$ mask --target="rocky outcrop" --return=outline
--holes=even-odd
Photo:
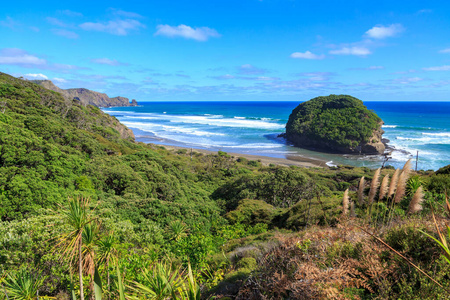
[[[83,88],[67,89],[61,89],[55,85],[49,80],[33,80],[31,81],[42,86],[46,88],[62,94],[66,99],[72,100],[74,99],[80,101],[82,105],[91,105],[99,107],[109,107],[132,106],[138,106],[137,101],[133,99],[131,103],[128,98],[123,97],[119,96],[118,97],[110,98],[107,94],[98,92]]]
[[[359,99],[346,95],[332,95],[325,97],[318,97],[302,103],[298,107],[294,109],[288,120],[285,137],[289,141],[294,144],[294,146],[331,153],[352,154],[364,153],[365,154],[382,154],[385,150],[385,146],[382,142],[382,135],[384,132],[381,128],[383,122],[374,112],[367,109]]]

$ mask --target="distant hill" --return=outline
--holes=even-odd
[[[132,106],[137,106],[138,104],[136,100],[134,99],[130,102],[128,98],[123,97],[119,96],[111,98],[104,93],[102,93],[83,88],[66,89],[62,89],[56,86],[52,81],[48,80],[31,80],[31,82],[35,83],[45,88],[62,94],[66,99],[71,100],[75,99],[80,101],[84,105],[91,105],[99,107],[109,107]]]

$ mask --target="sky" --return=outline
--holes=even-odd
[[[130,1],[42,1],[4,1],[0,14],[0,71],[16,76],[31,79],[49,79],[62,88],[86,88],[107,93],[111,98],[118,95],[142,101],[304,101],[314,97],[332,94],[348,94],[365,101],[450,101],[450,1],[395,1],[332,0],[312,1],[280,0]]]

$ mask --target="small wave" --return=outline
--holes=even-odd
[[[247,150],[258,149],[266,149],[281,148],[284,146],[280,144],[258,143],[250,143],[252,144],[247,144],[235,145],[225,146],[228,148],[242,148]]]
[[[414,145],[421,145],[430,144],[445,145],[450,144],[450,136],[439,136],[431,137],[433,136],[423,137],[405,137],[399,136],[394,139],[396,139],[402,141],[404,141]],[[444,137],[449,137],[447,138],[442,138]]]
[[[337,167],[337,165],[332,162],[334,161],[330,161],[326,162],[326,165],[330,167]]]
[[[396,125],[382,125],[382,128],[395,128],[398,126]]]
[[[227,136],[223,133],[218,133],[200,130],[196,128],[192,128],[176,126],[172,126],[149,123],[135,122],[130,122],[124,121],[122,123],[129,127],[137,128],[141,130],[150,132],[156,134],[163,132],[170,133],[178,133],[197,136]]]
[[[442,137],[450,137],[450,133],[449,132],[433,133],[428,133],[425,132],[421,134],[424,135],[431,136]]]

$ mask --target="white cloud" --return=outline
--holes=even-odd
[[[250,64],[245,64],[239,67],[238,68],[238,73],[240,74],[249,75],[253,75],[264,74],[268,72],[266,69],[259,68],[254,66]]]
[[[81,69],[87,69],[89,68],[80,67],[73,65],[63,64],[55,63],[48,67],[50,69],[62,71],[80,70]]]
[[[62,78],[56,78],[56,77],[52,79],[54,82],[62,83],[66,83],[68,81]]]
[[[48,80],[48,77],[45,75],[40,73],[36,74],[31,74],[31,73],[29,74],[25,74],[24,77],[29,79],[42,80]]]
[[[91,62],[98,64],[100,64],[114,66],[127,65],[116,60],[112,60],[107,58],[98,58],[96,59],[91,59]]]
[[[216,37],[216,38],[221,36],[216,30],[206,27],[193,28],[186,25],[182,24],[178,26],[162,25],[158,25],[155,35],[160,35],[168,37],[182,37],[186,39],[191,39],[199,41],[206,41],[212,37]]]
[[[296,74],[297,76],[306,77],[311,81],[326,81],[330,80],[331,77],[336,75],[335,73],[329,72],[302,72],[304,73],[300,73]]]
[[[66,15],[70,17],[83,17],[83,14],[81,13],[69,10],[61,10],[63,11],[59,11],[59,13]]]
[[[145,28],[145,25],[138,21],[130,19],[120,20],[109,21],[105,23],[100,23],[87,22],[79,25],[83,30],[92,31],[96,31],[109,33],[115,35],[123,36],[128,35],[130,31],[138,30],[141,28]]]
[[[445,48],[447,49],[440,50],[439,53],[450,53],[450,48]]]
[[[384,66],[369,66],[369,67],[365,69],[367,70],[377,70],[384,69]]]
[[[404,27],[400,24],[393,24],[391,25],[386,27],[381,25],[375,26],[364,33],[368,36],[368,37],[376,39],[383,39],[388,37],[392,37],[404,31]]]
[[[450,65],[445,65],[443,66],[439,66],[423,68],[424,71],[450,71]]]
[[[8,15],[4,21],[0,21],[0,26],[8,27],[12,29],[16,28],[17,27],[21,24],[10,17]]]
[[[114,15],[123,17],[128,18],[134,19],[143,18],[143,16],[137,13],[124,11],[122,10],[112,8],[110,9],[109,9]]]
[[[279,78],[277,77],[271,77],[263,76],[259,76],[255,78],[255,80],[262,81],[270,81],[279,80]]]
[[[29,54],[25,51],[20,49],[14,48],[5,48],[0,51],[0,64],[16,65],[25,66],[41,66],[46,65],[47,61],[36,56]]]
[[[301,52],[295,52],[290,55],[291,58],[297,58],[315,60],[320,60],[325,58],[325,55],[318,55],[313,53],[309,51],[307,51],[303,53]]]
[[[423,80],[423,78],[417,77],[401,77],[403,78],[398,78],[393,80],[393,83],[398,84],[409,84],[418,82]]]
[[[76,33],[72,31],[70,31],[63,29],[52,29],[52,32],[56,35],[62,36],[71,39],[75,39],[79,38],[79,35]]]
[[[56,18],[51,17],[47,17],[46,19],[48,23],[50,23],[52,25],[62,27],[68,27],[69,25],[62,21]]]
[[[211,76],[211,78],[220,80],[235,79],[236,77],[232,75],[228,74],[224,74],[226,75],[216,76]]]
[[[365,47],[354,46],[350,47],[343,47],[339,49],[329,51],[330,54],[339,55],[346,55],[365,56],[371,54],[371,51],[367,48]]]
[[[383,66],[368,66],[370,67],[365,67],[351,68],[348,70],[381,70],[386,68]]]
[[[418,13],[415,14],[424,14],[431,13],[434,11],[430,9],[422,9],[416,12]]]

